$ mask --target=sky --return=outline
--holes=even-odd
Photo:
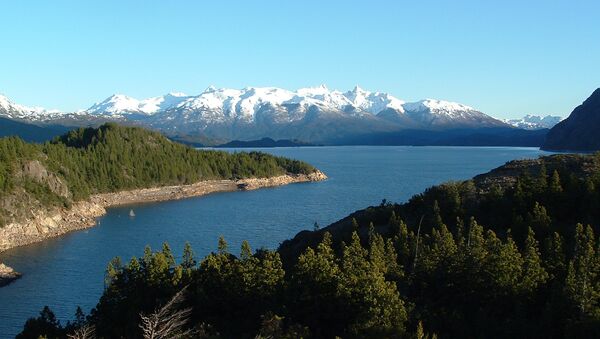
[[[85,108],[117,92],[141,99],[176,91],[198,95],[209,86],[232,88],[274,86],[292,90],[325,84],[331,89],[346,90],[358,85],[367,90],[386,92],[406,101],[434,98],[460,102],[499,118],[514,118],[529,114],[566,116],[600,85],[600,24],[598,20],[600,1],[505,0],[501,1],[401,1],[397,0],[341,1],[259,1],[186,1],[180,0],[158,1],[56,1],[0,0],[0,92],[16,103],[70,111]]]

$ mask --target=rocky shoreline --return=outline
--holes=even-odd
[[[203,181],[189,185],[168,186],[94,195],[89,200],[76,202],[69,208],[60,208],[38,211],[33,217],[21,222],[8,224],[0,229],[0,252],[16,247],[35,243],[73,231],[84,229],[94,226],[97,218],[105,214],[107,207],[138,203],[173,200],[204,195],[211,193],[241,190],[248,190],[285,185],[293,183],[322,181],[328,178],[320,170],[307,175],[301,174],[290,174],[267,178],[254,178],[235,180],[217,180]]]

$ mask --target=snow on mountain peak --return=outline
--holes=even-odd
[[[5,95],[1,94],[0,95],[0,107],[7,109],[11,104],[10,100]]]
[[[11,101],[7,96],[0,94],[0,113],[11,118],[24,119],[30,119],[34,120],[38,117],[45,117],[58,115],[63,114],[58,110],[52,110],[46,109],[42,107],[30,107],[22,105],[17,104]]]
[[[208,123],[217,123],[237,120],[253,121],[262,111],[270,118],[280,122],[301,120],[312,106],[323,112],[351,116],[361,116],[376,115],[380,113],[405,115],[410,118],[425,124],[435,122],[439,124],[454,120],[482,121],[487,118],[495,120],[467,105],[441,100],[429,99],[408,103],[384,92],[371,92],[356,85],[351,90],[344,92],[329,89],[325,84],[315,87],[299,88],[295,92],[275,87],[248,87],[241,89],[218,88],[211,86],[198,95],[190,95],[174,92],[141,100],[122,94],[114,94],[103,101],[98,102],[79,114],[85,114],[122,117],[133,115],[155,116],[155,122],[164,119],[178,119],[182,121],[204,121]],[[28,116],[41,115],[46,110],[14,105],[4,96],[0,96],[0,108],[11,105],[11,112],[19,111],[19,116]]]
[[[455,112],[476,111],[475,109],[469,106],[458,103],[441,100],[431,99],[425,99],[412,103],[408,103],[404,104],[404,110],[414,112],[428,111],[435,114],[445,114],[450,115]]]
[[[136,113],[149,115],[172,108],[176,106],[188,98],[186,94],[182,93],[172,92],[165,95],[146,99],[141,101],[123,94],[113,94],[102,102],[96,103],[87,110],[87,113],[101,115],[118,115]]]
[[[140,100],[121,94],[115,94],[103,101],[95,104],[87,110],[90,114],[103,115],[144,114],[150,115],[176,108],[181,108],[187,111],[201,111],[214,117],[216,115],[207,111],[219,112],[227,116],[237,116],[252,117],[264,105],[269,104],[275,106],[279,106],[287,104],[297,104],[305,110],[312,106],[320,107],[320,109],[344,112],[348,111],[348,107],[353,107],[355,114],[362,114],[369,113],[374,115],[386,109],[393,109],[403,114],[405,102],[385,93],[368,91],[356,86],[350,91],[344,93],[336,90],[331,90],[324,85],[316,87],[300,88],[294,92],[274,87],[247,87],[240,90],[221,88],[210,86],[198,96],[189,96],[182,93],[172,93],[162,96]]]
[[[504,122],[518,128],[533,130],[547,128],[551,128],[555,125],[559,123],[563,118],[559,116],[555,116],[549,115],[545,116],[529,115],[529,114],[520,119],[503,119]]]
[[[209,86],[205,89],[203,93],[208,93],[216,91],[218,89],[215,86],[211,85]]]
[[[184,97],[188,96],[187,94],[180,92],[170,92],[165,96],[180,97]]]
[[[115,114],[134,111],[139,111],[140,101],[131,97],[121,94],[114,94],[101,102],[96,103],[88,109],[88,112],[94,114]]]

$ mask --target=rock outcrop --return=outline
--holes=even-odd
[[[33,213],[34,216],[23,221],[9,223],[0,229],[0,252],[11,248],[38,242],[42,240],[64,234],[71,231],[83,229],[93,226],[96,218],[102,215],[106,212],[103,205],[89,201],[81,201],[75,203],[69,208],[56,208],[48,210],[39,210]]]
[[[21,277],[21,274],[13,270],[12,268],[0,263],[0,287],[4,286],[9,284],[15,280]]]

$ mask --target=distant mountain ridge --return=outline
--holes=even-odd
[[[322,86],[291,91],[274,87],[248,87],[241,89],[231,89],[210,87],[197,96],[180,93],[171,93],[161,96],[140,100],[120,94],[113,95],[79,112],[64,113],[37,108],[33,109],[12,103],[6,98],[0,99],[0,116],[38,124],[56,124],[68,126],[93,126],[112,121],[127,125],[134,125],[155,129],[167,135],[191,143],[202,143],[207,140],[234,140],[247,141],[265,138],[295,140],[320,144],[343,144],[343,140],[351,140],[355,143],[361,143],[362,136],[396,133],[403,131],[423,131],[446,132],[451,130],[494,129],[493,138],[498,137],[497,128],[510,135],[515,127],[464,104],[434,99],[427,99],[415,102],[406,102],[387,93],[367,91],[357,86],[346,92],[331,90]],[[430,144],[434,139],[426,138],[419,143]],[[491,140],[492,145],[498,144],[498,140]],[[405,144],[413,144],[409,137]]]
[[[600,88],[598,88],[579,106],[575,108],[569,117],[559,123],[550,130],[541,149],[549,150],[566,151],[595,151],[600,150]]]
[[[270,138],[263,138],[259,140],[242,141],[236,140],[223,144],[217,146],[215,147],[222,148],[261,148],[284,147],[293,147],[314,146],[318,146],[316,145],[296,140],[288,140],[284,139],[280,140],[274,140]]]
[[[527,115],[522,118],[518,119],[504,119],[503,121],[515,127],[530,130],[545,129],[549,129],[553,127],[561,121],[563,117],[549,115],[545,116],[531,115]]]
[[[66,133],[71,128],[59,125],[50,125],[40,126],[33,124],[0,117],[0,137],[12,136],[16,135],[29,142],[44,142]]]

